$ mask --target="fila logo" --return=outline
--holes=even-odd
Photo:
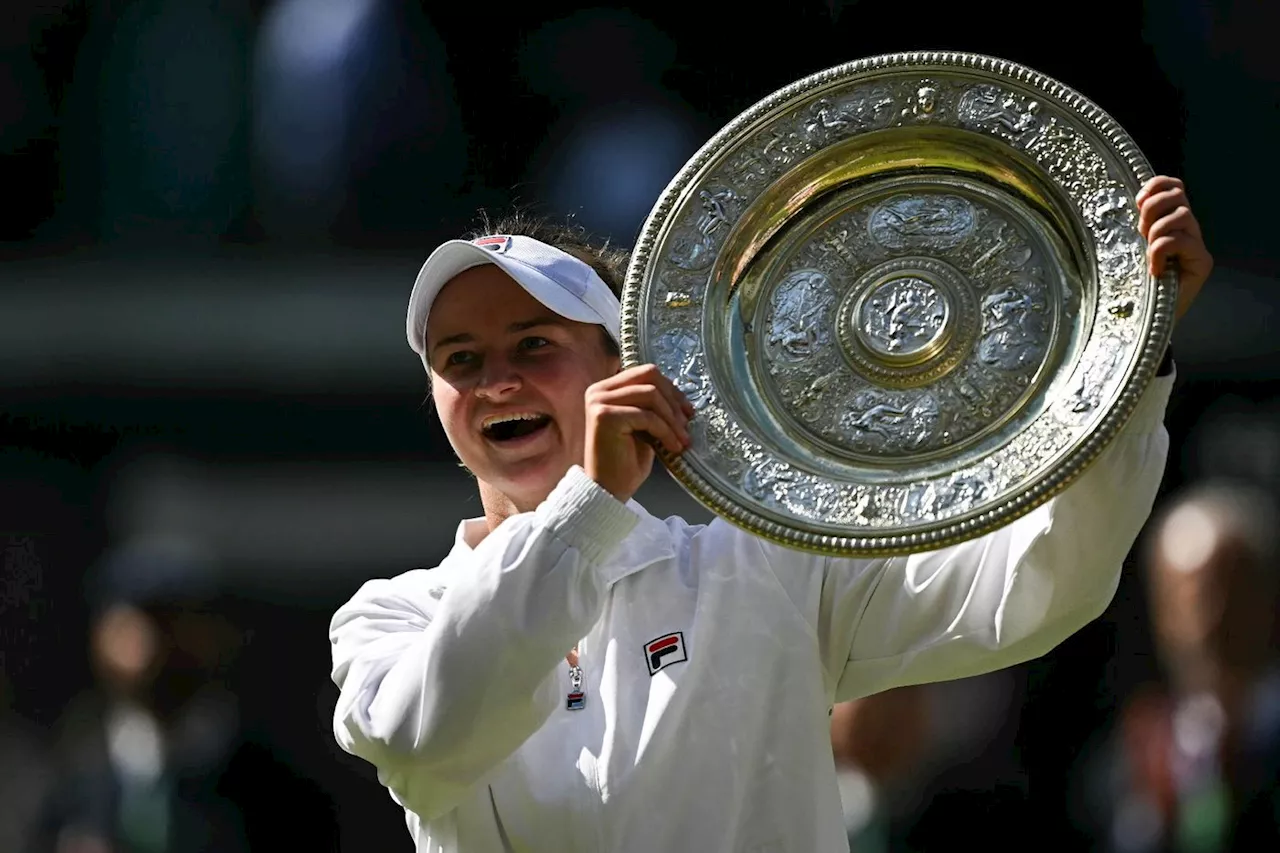
[[[510,246],[512,237],[500,235],[486,237],[480,238],[473,241],[475,245],[488,249],[496,253],[504,253]]]
[[[682,632],[676,632],[658,638],[646,644],[645,649],[646,662],[651,676],[670,665],[686,661],[687,656]]]

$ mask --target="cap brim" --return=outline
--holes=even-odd
[[[456,276],[473,267],[488,264],[498,266],[538,301],[559,316],[579,322],[602,325],[616,341],[619,336],[619,318],[602,317],[586,303],[569,292],[560,284],[520,261],[465,240],[452,240],[441,245],[430,255],[418,274],[410,298],[406,321],[406,332],[409,345],[425,360],[425,325],[431,307],[443,287]]]

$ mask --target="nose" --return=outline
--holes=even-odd
[[[491,400],[500,400],[519,390],[523,384],[520,375],[508,359],[490,358],[485,360],[483,368],[474,389],[477,396]]]

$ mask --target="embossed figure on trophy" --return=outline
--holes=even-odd
[[[966,200],[957,196],[943,195],[899,195],[888,200],[875,209],[870,218],[868,228],[873,240],[886,248],[900,249],[910,245],[936,249],[947,249],[959,244],[972,230],[975,218],[972,205]]]
[[[1023,134],[1035,127],[1041,108],[1039,102],[1018,97],[995,86],[983,85],[969,89],[962,97],[957,111],[962,120],[976,124],[995,123],[1015,136]]]
[[[917,518],[935,517],[940,514],[952,511],[966,511],[988,496],[991,483],[976,476],[957,473],[949,481],[920,483],[910,486],[903,498],[902,510],[908,515]]]
[[[705,238],[713,237],[718,230],[725,226],[731,225],[737,211],[732,209],[740,199],[731,189],[721,189],[713,191],[704,189],[698,193],[703,212],[697,223],[697,229]]]
[[[983,302],[984,325],[987,330],[979,343],[978,352],[982,363],[1007,371],[1020,370],[1038,360],[1047,341],[1050,319],[1043,299],[1035,299],[1027,289],[1009,285],[988,295]]]
[[[1123,350],[1124,342],[1115,336],[1108,336],[1099,351],[1106,354],[1100,359],[1089,364],[1081,373],[1080,378],[1072,392],[1071,397],[1074,402],[1071,409],[1075,414],[1083,413],[1093,409],[1098,405],[1107,381],[1114,372],[1118,364],[1119,355]]]
[[[912,119],[919,122],[929,121],[935,118],[938,110],[939,102],[939,91],[937,85],[929,81],[921,81],[907,105],[902,111],[901,115],[903,119]]]
[[[810,107],[808,117],[801,125],[805,135],[811,143],[826,144],[834,137],[842,136],[851,131],[881,126],[892,116],[894,99],[888,88],[877,86],[863,91],[837,104],[826,98],[821,98]]]
[[[1099,235],[1105,244],[1110,245],[1128,237],[1135,229],[1135,211],[1126,195],[1119,188],[1109,187],[1096,193],[1092,200],[1091,219],[1099,225]]]
[[[788,465],[768,457],[763,457],[750,465],[744,473],[741,482],[745,491],[754,498],[768,505],[775,505],[786,496],[789,484],[795,480],[795,471]]]
[[[822,98],[813,104],[810,110],[810,117],[803,125],[805,133],[813,140],[823,143],[827,141],[831,131],[840,131],[846,128],[850,123],[844,112],[836,107],[827,98]]]
[[[929,394],[922,394],[906,401],[896,403],[888,401],[874,392],[856,395],[849,412],[841,419],[841,426],[858,434],[872,449],[893,452],[918,449],[928,443],[933,436],[939,415],[938,404]]]
[[[890,354],[915,352],[930,343],[942,328],[947,318],[947,308],[944,299],[934,287],[924,280],[913,277],[902,277],[883,285],[872,295],[867,306],[865,331],[883,353]]]
[[[865,432],[878,434],[886,438],[893,438],[894,434],[891,430],[907,419],[910,411],[910,406],[896,406],[886,403],[879,403],[847,421],[852,428]]]
[[[800,507],[809,517],[833,524],[855,524],[865,526],[873,523],[879,514],[873,498],[873,490],[858,488],[842,489],[820,482],[813,487],[802,490],[790,490],[786,496],[789,509],[796,506],[799,491],[805,499],[804,505]]]
[[[834,296],[830,283],[825,274],[815,270],[800,270],[791,274],[773,295],[773,311],[767,344],[792,362],[809,358],[824,341],[822,316],[832,303]]]
[[[699,192],[699,199],[702,210],[697,219],[692,233],[687,230],[673,237],[670,261],[679,268],[686,271],[700,271],[709,267],[715,257],[717,233],[732,223],[738,214],[737,206],[742,200],[732,189],[722,188],[714,190],[704,189]]]
[[[766,182],[772,173],[771,165],[762,158],[759,153],[749,147],[735,155],[730,161],[727,171],[735,177],[735,183],[741,186],[747,186]]]
[[[887,123],[892,118],[895,104],[895,97],[888,87],[880,86],[875,86],[851,102],[851,111],[861,125],[868,127],[879,127]]]
[[[696,409],[701,409],[713,401],[711,381],[701,364],[701,350],[698,338],[686,331],[675,330],[662,336],[655,341],[659,365]]]
[[[760,155],[761,159],[775,169],[787,168],[796,158],[802,141],[794,133],[788,132],[776,128],[770,131],[768,139],[761,148]]]
[[[1109,187],[1097,192],[1093,198],[1091,218],[1096,225],[1096,232],[1099,245],[1099,264],[1105,274],[1112,276],[1122,276],[1136,271],[1139,266],[1140,241],[1135,222],[1136,214],[1127,197],[1120,189]]]

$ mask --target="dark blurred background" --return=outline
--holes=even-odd
[[[364,580],[434,563],[447,551],[459,516],[480,514],[479,502],[425,405],[426,380],[403,335],[411,278],[433,245],[514,204],[576,221],[628,247],[667,181],[716,129],[777,88],[832,65],[883,52],[933,48],[988,53],[1026,64],[1083,92],[1120,121],[1160,172],[1184,177],[1218,269],[1174,338],[1179,380],[1168,423],[1173,440],[1166,495],[1206,477],[1243,476],[1274,489],[1280,474],[1274,400],[1280,364],[1272,330],[1280,272],[1275,151],[1280,137],[1280,17],[1275,4],[1241,0],[1080,1],[1072,4],[840,2],[609,5],[424,3],[384,0],[5,0],[0,6],[0,541],[4,554],[0,618],[0,678],[13,727],[40,743],[94,680],[90,651],[93,581],[108,557],[143,542],[181,542],[217,568],[217,612],[236,628],[238,654],[226,673],[246,736],[330,805],[341,850],[409,850],[402,816],[370,771],[334,746],[327,618]],[[1124,696],[1159,675],[1141,580],[1131,571],[1107,615],[1045,659],[1005,674],[1012,704],[998,707],[988,746],[951,770],[944,790],[977,792],[948,812],[943,796],[920,832],[987,815],[1078,840],[1083,830],[1064,804],[1082,750],[1108,729]],[[707,515],[661,474],[645,487],[651,511]]]

